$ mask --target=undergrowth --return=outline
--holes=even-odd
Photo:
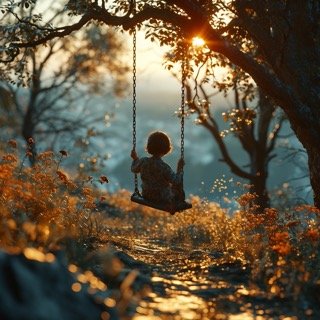
[[[62,149],[58,156],[49,151],[38,154],[34,166],[25,166],[29,150],[20,161],[15,141],[10,141],[5,152],[1,155],[0,170],[0,247],[10,252],[15,252],[27,247],[35,247],[43,251],[50,251],[71,237],[83,246],[96,245],[100,242],[116,242],[125,237],[130,247],[130,237],[151,237],[165,239],[169,245],[180,244],[186,246],[220,252],[224,262],[232,263],[237,261],[248,267],[252,284],[262,287],[271,295],[299,300],[301,296],[307,296],[320,289],[320,211],[312,206],[301,206],[280,211],[271,208],[258,215],[251,205],[255,195],[247,193],[237,199],[241,209],[231,213],[216,204],[194,196],[189,198],[194,208],[173,216],[130,202],[130,192],[124,190],[111,194],[103,194],[94,187],[93,178],[89,177],[82,181],[75,182],[60,166],[62,160],[68,153]],[[103,184],[109,180],[104,176],[100,176],[96,182]]]
[[[134,271],[125,271],[120,260],[115,257],[107,244],[108,234],[103,214],[99,212],[98,205],[105,200],[96,184],[104,184],[108,182],[108,178],[103,175],[96,178],[89,176],[84,178],[80,175],[81,179],[72,179],[68,173],[62,169],[63,158],[68,156],[67,151],[62,150],[57,154],[51,151],[42,152],[36,155],[31,152],[34,142],[30,138],[21,158],[16,141],[10,140],[0,155],[0,249],[11,254],[23,254],[27,259],[48,263],[53,263],[57,257],[66,258],[69,271],[75,274],[76,279],[70,290],[77,292],[81,290],[86,290],[90,293],[109,290],[109,298],[100,302],[108,308],[116,308],[119,316],[126,317],[132,308],[143,287],[133,291],[132,286],[138,274]],[[110,315],[106,312],[101,312],[101,319],[109,319]],[[109,284],[116,283],[110,290]],[[108,283],[107,287],[100,279]]]
[[[30,139],[25,156],[20,161],[16,142],[11,140],[8,144],[8,151],[2,155],[0,166],[0,247],[9,251],[18,251],[22,248],[29,247],[35,247],[45,251],[53,250],[58,246],[60,241],[65,238],[76,238],[80,241],[87,238],[100,237],[103,233],[102,217],[96,209],[96,204],[98,196],[90,184],[90,180],[77,182],[73,181],[66,172],[61,169],[60,164],[63,157],[67,156],[67,152],[63,150],[57,155],[50,151],[43,152],[37,155],[34,163],[31,167],[24,164],[28,160],[30,144],[35,143]]]
[[[234,212],[223,209],[217,204],[195,196],[191,196],[189,200],[192,204],[192,209],[171,216],[162,212],[130,202],[130,193],[124,189],[116,193],[105,196],[110,204],[122,210],[126,215],[112,218],[115,223],[125,226],[123,232],[117,235],[122,238],[125,233],[128,238],[136,236],[158,238],[173,246],[179,245],[192,250],[202,249],[221,253],[221,258],[217,259],[217,263],[231,263],[240,262],[250,271],[250,281],[252,286],[261,288],[270,294],[270,296],[300,300],[306,298],[315,299],[314,293],[319,291],[320,285],[320,210],[314,207],[305,205],[280,211],[273,208],[266,209],[263,213],[257,214],[255,208],[251,205],[254,199],[254,194],[245,193],[237,199],[240,209]]]

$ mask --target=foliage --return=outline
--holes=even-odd
[[[16,66],[15,61],[0,66],[3,81],[0,86],[1,96],[0,123],[7,130],[9,138],[21,133],[25,140],[32,137],[41,142],[36,145],[42,149],[64,147],[61,142],[66,140],[81,141],[87,132],[87,136],[100,136],[105,135],[105,129],[104,122],[107,126],[112,116],[105,108],[105,100],[106,96],[122,97],[127,89],[127,73],[129,69],[125,56],[126,52],[123,37],[113,29],[100,26],[96,23],[93,23],[84,30],[76,33],[67,38],[50,40],[45,46],[38,47],[33,50],[29,49],[17,57],[24,68],[22,77],[11,73]],[[47,11],[55,15],[51,22],[60,21],[62,13],[54,6]],[[2,19],[4,23],[10,24],[10,17],[6,14]],[[6,76],[7,73],[11,74],[10,82]],[[33,10],[24,12],[24,14],[32,14]],[[95,128],[99,122],[99,130]]]
[[[15,71],[18,77],[23,75],[24,68],[20,58],[33,48],[55,38],[62,38],[70,35],[76,30],[85,29],[92,21],[116,27],[123,31],[133,31],[134,27],[144,30],[148,38],[159,41],[160,45],[169,45],[172,49],[169,59],[173,62],[181,62],[185,54],[185,47],[189,45],[194,36],[202,37],[206,43],[205,50],[197,53],[193,58],[197,67],[207,62],[209,66],[206,72],[206,78],[220,90],[226,92],[233,87],[234,77],[241,77],[245,93],[252,96],[251,88],[254,81],[264,93],[274,100],[285,112],[293,130],[308,153],[311,183],[314,193],[315,206],[320,206],[319,150],[313,146],[320,139],[319,112],[319,41],[320,29],[319,18],[320,8],[317,1],[312,0],[298,1],[264,1],[234,0],[202,1],[188,0],[158,1],[148,0],[126,1],[99,0],[63,1],[58,3],[66,19],[52,24],[50,15],[39,15],[36,9],[40,1],[28,1],[8,0],[2,4],[1,9],[3,13],[0,46],[1,61],[8,63],[15,61],[13,68],[6,73],[7,80],[13,77]],[[217,82],[215,71],[218,67],[227,67],[231,74]],[[32,15],[27,11],[32,7]]]
[[[103,184],[108,182],[106,175],[95,179],[91,177],[76,183],[61,168],[61,162],[68,154],[64,149],[57,155],[50,151],[39,154],[37,163],[32,167],[26,167],[24,163],[30,153],[28,144],[25,155],[20,162],[16,142],[12,140],[7,143],[7,150],[1,154],[0,173],[0,242],[1,248],[11,252],[19,252],[31,247],[47,252],[53,250],[70,239],[81,244],[75,248],[74,254],[79,254],[78,248],[94,244],[93,250],[97,249],[97,242],[106,241],[130,248],[132,244],[130,237],[150,237],[151,233],[154,240],[161,239],[171,246],[183,245],[192,248],[196,248],[217,256],[215,264],[240,263],[251,272],[251,284],[267,290],[271,296],[285,297],[300,301],[303,297],[311,295],[318,288],[320,263],[319,257],[320,245],[320,213],[318,209],[306,205],[283,211],[270,208],[257,215],[253,206],[255,195],[247,192],[237,199],[241,209],[231,214],[215,204],[195,196],[190,198],[193,208],[173,216],[130,202],[130,192],[123,190],[113,194],[104,193],[103,196],[92,187],[93,183]]]
[[[37,163],[32,167],[25,167],[24,162],[32,154],[28,150],[33,141],[29,141],[26,154],[20,162],[15,140],[10,140],[8,144],[8,151],[2,154],[0,166],[0,207],[1,215],[0,240],[2,249],[15,251],[32,246],[36,248],[41,248],[46,251],[55,249],[64,238],[69,237],[85,242],[90,238],[102,239],[105,227],[101,223],[102,216],[96,210],[96,203],[100,197],[91,188],[86,186],[85,182],[75,183],[60,167],[60,162],[67,154],[66,150],[61,150],[59,156],[50,151],[43,152],[37,155]],[[101,184],[106,182],[102,179]]]
[[[188,248],[190,252],[197,250],[202,252],[201,259],[206,259],[205,254],[215,255],[215,265],[240,263],[242,267],[250,272],[250,281],[252,290],[259,288],[264,290],[272,297],[287,298],[305,305],[304,299],[311,300],[319,285],[320,253],[320,211],[314,207],[305,205],[284,211],[270,208],[257,216],[253,205],[256,195],[246,192],[237,199],[241,209],[231,213],[215,204],[193,195],[189,200],[194,205],[192,209],[171,216],[165,213],[130,202],[130,193],[124,189],[116,193],[106,195],[107,202],[113,205],[114,210],[121,210],[107,218],[112,241],[123,247],[131,248],[132,243],[129,238],[135,239],[138,233],[140,239],[149,238],[151,233],[153,241],[160,241],[172,246]]]
[[[32,156],[30,149],[35,141],[29,139],[25,154],[20,161],[16,140],[10,140],[0,153],[0,249],[12,254],[22,253],[27,260],[43,263],[50,263],[55,271],[54,277],[63,283],[66,272],[71,272],[74,282],[69,288],[67,283],[65,289],[76,294],[81,291],[88,292],[90,298],[96,301],[101,311],[101,319],[109,319],[112,309],[119,318],[126,317],[136,308],[137,301],[147,288],[137,282],[138,272],[129,270],[124,270],[124,266],[107,244],[108,234],[103,213],[97,211],[98,204],[105,200],[94,184],[103,185],[108,182],[108,178],[103,175],[97,178],[89,177],[81,181],[74,181],[61,167],[61,162],[68,156],[68,152],[62,149],[57,155],[51,151],[46,151],[38,154],[36,164],[31,167],[26,166],[25,162],[28,157]],[[34,276],[41,288],[46,288],[46,280],[47,274],[41,274],[41,269],[38,265]],[[30,284],[30,276],[23,281],[17,282],[19,286],[18,290],[24,290],[23,285]],[[68,271],[62,272],[66,267],[64,262],[68,263]],[[30,269],[31,261],[25,266]],[[23,266],[18,265],[20,273]],[[58,263],[59,267],[53,263]],[[39,296],[40,300],[44,298]]]
[[[245,241],[241,241],[241,246],[237,246],[237,251],[244,255],[246,261],[251,270],[251,275],[254,282],[267,289],[271,294],[282,297],[289,297],[297,300],[305,296],[311,294],[318,284],[320,261],[319,257],[320,247],[320,235],[319,231],[320,223],[320,212],[317,208],[307,205],[302,205],[286,211],[281,211],[271,208],[265,210],[263,214],[257,215],[252,209],[250,204],[253,200],[255,195],[247,193],[239,197],[238,201],[242,208],[234,217],[240,221],[239,227],[243,236]]]

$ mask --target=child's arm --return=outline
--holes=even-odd
[[[180,158],[177,165],[177,173],[183,172],[182,171],[185,164],[184,160],[181,158]]]
[[[141,164],[142,162],[139,158],[135,150],[132,150],[131,153],[131,157],[133,160],[131,166],[131,171],[135,173],[139,173],[140,171]]]
[[[139,158],[135,150],[132,150],[131,153],[131,158],[134,160],[140,159]]]

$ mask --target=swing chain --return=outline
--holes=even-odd
[[[137,150],[136,149],[136,84],[137,80],[136,75],[136,41],[137,43],[136,27],[134,27],[133,34],[133,79],[132,77],[133,85],[132,89],[133,91],[133,106],[132,111],[133,109],[133,115],[132,119],[133,123],[133,151]],[[135,189],[134,193],[139,195],[138,182],[138,176],[135,172],[134,177],[134,183]],[[135,1],[133,1],[133,13],[135,13]]]
[[[133,106],[133,150],[136,150],[136,31],[134,28],[133,35],[133,76],[132,80],[133,82],[133,89],[132,87],[133,93],[133,102],[132,100]]]
[[[181,153],[181,158],[183,162],[184,160],[184,134],[185,114],[185,90],[186,70],[186,51],[184,47],[183,50],[183,54],[181,66],[181,145],[180,149]],[[182,177],[184,172],[184,171],[182,166]]]

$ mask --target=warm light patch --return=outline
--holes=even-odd
[[[73,283],[71,288],[72,290],[72,291],[76,292],[80,292],[82,287],[80,283],[76,282],[77,283]]]
[[[205,41],[200,37],[194,37],[192,40],[192,45],[195,47],[201,47],[205,45]]]

